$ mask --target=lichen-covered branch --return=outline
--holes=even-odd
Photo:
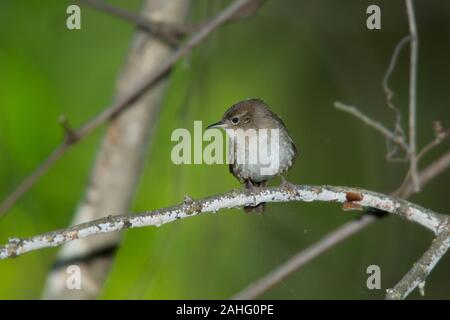
[[[379,219],[380,216],[366,213],[359,218],[345,223],[329,233],[317,242],[302,250],[275,268],[265,275],[261,277],[233,296],[232,299],[239,300],[245,300],[254,299],[262,295],[279,283],[311,261],[339,243],[367,227]],[[450,167],[450,150],[448,152],[422,170],[419,175],[419,180],[422,188]],[[414,193],[412,182],[408,181],[409,182],[392,193],[393,196],[407,199]]]
[[[55,247],[67,242],[95,235],[131,228],[150,226],[157,226],[177,220],[208,212],[216,212],[221,209],[242,207],[248,205],[255,205],[262,202],[285,202],[294,201],[311,202],[315,201],[334,202],[372,208],[398,215],[421,225],[437,234],[444,220],[444,216],[410,202],[375,192],[357,188],[334,186],[293,185],[289,187],[282,186],[278,187],[264,188],[254,193],[236,190],[223,194],[195,201],[187,197],[182,205],[146,212],[132,216],[124,215],[110,216],[57,231],[51,232],[26,239],[11,238],[8,244],[0,247],[0,259],[18,256],[28,252],[48,247]]]
[[[387,290],[386,299],[391,300],[398,300],[403,299],[407,296],[418,286],[423,290],[426,279],[435,266],[448,250],[450,246],[450,223],[447,218],[442,225],[442,230],[434,240],[429,248],[413,266],[410,270],[400,281],[394,288]]]

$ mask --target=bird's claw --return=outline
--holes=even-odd
[[[281,176],[282,181],[280,186],[284,189],[291,195],[296,195],[297,193],[297,189],[296,185],[291,183],[283,176]]]
[[[185,195],[183,200],[184,204],[189,205],[193,203],[194,201],[189,195]]]

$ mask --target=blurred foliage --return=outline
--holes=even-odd
[[[338,100],[357,106],[372,117],[390,125],[394,120],[392,112],[386,107],[381,81],[395,45],[408,31],[403,1],[319,0],[268,1],[255,17],[225,26],[175,68],[132,211],[139,211],[169,206],[180,202],[185,193],[197,198],[224,192],[240,186],[224,165],[174,165],[170,160],[172,130],[179,127],[193,128],[193,120],[201,120],[208,124],[219,119],[226,108],[238,100],[251,97],[263,98],[284,119],[300,151],[300,158],[288,177],[292,182],[306,184],[329,184],[357,186],[388,193],[400,185],[407,168],[406,164],[385,162],[385,142],[381,136],[355,119],[334,109],[332,103]],[[76,127],[102,110],[113,99],[115,82],[134,32],[132,25],[88,8],[82,8],[82,30],[70,31],[65,28],[67,1],[23,1],[1,0],[0,6],[0,199],[4,198],[62,139],[63,133],[56,119],[63,113]],[[146,228],[125,232],[116,260],[101,297],[105,299],[227,298],[341,224],[355,217],[356,213],[342,212],[338,205],[314,203],[268,204],[267,212],[261,216],[244,214],[242,210],[228,210],[184,220],[157,228]],[[388,217],[326,252],[266,294],[263,298],[308,299],[338,298],[378,299],[384,297],[384,290],[397,282],[429,245],[432,235],[422,228],[394,217]],[[98,130],[66,154],[0,221],[0,240],[2,244],[11,236],[24,237],[67,226],[84,189],[102,132]],[[431,121],[437,119],[450,126],[450,96],[448,75],[450,70],[450,1],[415,1],[420,41],[418,95],[418,140],[421,147],[433,137]],[[58,249],[47,249],[0,262],[0,299],[39,298],[47,273]],[[413,201],[443,213],[449,213],[448,195],[450,174],[446,172],[427,186]],[[450,298],[450,257],[448,253],[428,279],[425,298]],[[406,116],[409,50],[404,50],[390,83],[396,93],[395,102]],[[227,1],[194,0],[190,20],[206,19],[226,5]],[[370,31],[365,27],[366,7],[377,3],[382,9],[382,30]],[[366,286],[366,267],[372,264],[380,265],[382,272],[382,290],[369,291]],[[110,2],[132,10],[139,10],[140,1],[115,1]],[[450,147],[447,142],[427,157],[421,167]],[[421,297],[414,291],[412,298]]]

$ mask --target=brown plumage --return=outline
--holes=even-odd
[[[228,135],[230,140],[230,146],[228,155],[230,164],[229,167],[231,173],[249,190],[254,191],[265,186],[267,181],[277,176],[281,176],[292,166],[297,155],[297,151],[293,141],[280,117],[270,110],[266,103],[258,99],[249,99],[237,103],[228,109],[220,121],[209,126],[208,128],[218,127],[226,129]],[[243,208],[248,212],[263,212],[266,203],[261,203],[256,206],[250,206]],[[267,150],[259,148],[264,148],[266,145]]]

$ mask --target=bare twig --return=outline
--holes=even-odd
[[[246,8],[253,1],[260,1],[258,0],[236,0],[217,15],[201,28],[198,32],[194,34],[180,47],[160,66],[159,70],[137,85],[130,95],[114,103],[102,112],[75,131],[79,140],[73,141],[65,140],[46,160],[26,178],[20,184],[0,205],[0,215],[4,214],[29,188],[34,185],[43,174],[47,172],[52,165],[66,152],[68,148],[82,140],[101,125],[113,118],[125,110],[135,101],[167,75],[175,64],[195,47],[207,39],[211,33],[235,16],[242,8]]]
[[[130,22],[139,28],[162,40],[171,45],[174,46],[178,44],[182,36],[189,34],[191,30],[186,27],[167,22],[153,21],[139,14],[133,13],[121,8],[111,5],[104,1],[100,0],[77,0],[81,3],[89,6],[99,11],[104,12],[128,22]]]
[[[70,124],[66,117],[63,115],[61,115],[59,119],[59,121],[66,135],[66,137],[67,141],[71,143],[77,140],[78,140],[78,138],[76,134]]]
[[[131,23],[143,30],[173,46],[177,45],[182,37],[191,33],[196,32],[205,26],[210,21],[203,21],[195,23],[191,25],[182,25],[166,22],[152,21],[145,17],[111,5],[101,0],[77,0],[81,3],[83,3],[95,9],[112,15],[123,20]],[[232,15],[228,17],[227,21],[235,21],[247,18],[254,14],[266,0],[251,0]]]
[[[335,102],[334,105],[339,110],[349,113],[363,121],[366,124],[380,132],[386,139],[388,143],[388,148],[387,159],[391,160],[395,160],[394,156],[397,150],[397,147],[390,151],[389,143],[393,142],[396,146],[401,148],[405,152],[409,153],[409,147],[405,140],[405,135],[401,123],[401,114],[399,110],[395,105],[392,100],[394,96],[394,92],[389,88],[388,81],[392,74],[397,63],[398,57],[402,49],[410,40],[412,36],[406,36],[397,44],[392,55],[389,65],[383,78],[382,85],[385,94],[386,102],[389,108],[395,112],[395,118],[394,131],[389,130],[382,124],[372,119],[353,106],[346,105],[340,102]]]
[[[415,192],[420,191],[420,187],[417,170],[416,130],[417,102],[417,77],[418,55],[418,38],[414,10],[412,0],[405,0],[406,4],[409,28],[411,40],[410,67],[409,96],[409,148],[410,168],[411,176]]]
[[[442,156],[437,160],[436,160],[420,173],[419,178],[421,186],[424,186],[428,181],[436,176],[436,173],[440,173],[450,166],[450,151],[446,151],[448,152]],[[408,198],[414,191],[413,186],[409,179],[406,179],[398,189],[393,194],[393,195],[405,198],[404,194],[408,194]]]
[[[286,261],[266,275],[255,281],[243,290],[232,297],[234,299],[255,299],[270,290],[270,289],[309,262],[329,249],[335,246],[344,240],[360,231],[372,223],[378,220],[377,215],[365,214],[357,220],[350,221],[340,226],[316,243],[301,251]],[[450,151],[424,169],[419,176],[420,182],[422,187],[450,167]],[[391,194],[403,198],[407,198],[412,195],[413,191],[412,185],[410,183],[408,188],[398,189]]]
[[[9,194],[6,198],[0,205],[0,217],[20,199],[24,193],[26,193],[48,170],[66,151],[73,142],[72,142],[66,137],[63,143],[61,144],[55,149],[52,152],[30,175],[25,178],[13,192]]]
[[[418,154],[417,157],[417,161],[419,161],[429,152],[433,149],[441,144],[445,140],[450,138],[450,130],[444,130],[443,126],[442,126],[441,122],[437,121],[436,120],[433,124],[434,131],[435,135],[435,139],[430,142],[424,147],[422,149]]]
[[[385,93],[386,101],[387,105],[395,112],[396,118],[394,128],[395,128],[395,132],[404,136],[403,129],[401,125],[401,114],[399,110],[395,105],[392,100],[394,96],[394,92],[389,88],[388,81],[391,75],[394,70],[397,63],[398,57],[403,47],[409,42],[411,38],[410,36],[407,36],[400,40],[400,41],[395,48],[393,53],[387,70],[383,78],[382,85]]]
[[[387,290],[386,299],[391,300],[398,300],[406,298],[417,286],[422,285],[422,293],[426,279],[435,266],[446,252],[450,246],[450,226],[448,218],[442,223],[442,230],[433,241],[430,247],[414,265],[411,269],[394,288]]]
[[[377,218],[372,215],[363,215],[361,218],[355,221],[350,221],[342,225],[330,233],[326,235],[317,242],[296,254],[264,276],[253,282],[243,290],[233,296],[231,299],[236,300],[248,300],[257,298],[268,291],[309,262],[319,256],[326,251],[335,246],[340,242],[363,229],[372,222],[374,222]]]
[[[367,125],[378,131],[380,133],[386,138],[392,141],[402,148],[403,150],[408,151],[409,147],[401,135],[398,135],[386,128],[383,124],[372,119],[363,113],[358,109],[356,107],[347,105],[337,101],[333,104],[337,109],[343,111],[352,115],[364,122]]]
[[[383,78],[382,84],[385,94],[386,102],[389,108],[395,113],[395,117],[394,130],[393,134],[397,136],[401,136],[404,142],[405,140],[405,134],[402,127],[401,118],[401,113],[392,100],[394,96],[394,92],[389,88],[388,81],[391,75],[394,70],[397,63],[398,57],[402,49],[410,40],[410,36],[406,36],[397,44],[392,55],[389,65],[385,74]],[[391,141],[387,139],[388,147],[387,159],[391,160],[395,160],[395,155],[398,149],[396,146],[391,150],[389,147]]]
[[[250,205],[254,206],[262,202],[287,202],[294,201],[311,202],[315,201],[347,203],[351,202],[356,205],[371,208],[398,215],[408,220],[419,224],[435,233],[436,233],[446,217],[405,200],[358,188],[334,186],[314,186],[306,185],[292,186],[288,188],[284,186],[277,187],[263,188],[254,193],[237,190],[220,195],[195,201],[188,197],[184,204],[168,208],[146,212],[132,216],[124,215],[110,216],[64,229],[25,239],[11,238],[8,244],[0,247],[0,259],[14,257],[32,251],[48,247],[58,246],[67,242],[91,236],[125,229],[149,226],[157,226],[177,220],[208,212],[216,212],[221,209],[241,207]]]
[[[427,154],[433,149],[438,146],[444,141],[449,138],[450,138],[450,130],[445,130],[441,127],[440,122],[435,122],[435,139],[431,141],[424,147],[422,149],[418,154],[417,157],[417,161],[420,161]],[[403,181],[399,189],[408,188],[412,186],[410,182],[411,178],[411,168],[410,168],[405,176]]]

